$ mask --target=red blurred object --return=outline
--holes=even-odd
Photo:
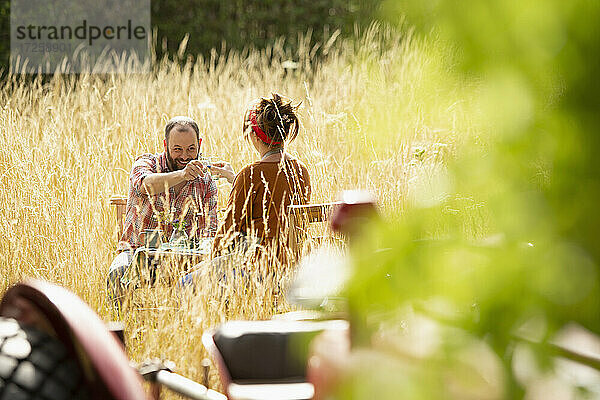
[[[344,369],[350,362],[350,339],[349,330],[344,331],[326,331],[319,335],[311,344],[311,352],[307,367],[307,380],[314,385],[314,395],[313,400],[327,399],[332,395],[335,389],[343,378],[344,373]]]
[[[61,287],[38,280],[28,280],[12,287],[6,292],[0,304],[0,315],[13,318],[26,325],[33,326],[54,336],[62,342],[80,366],[93,399],[136,400],[148,399],[142,385],[142,378],[130,365],[124,348],[115,335],[106,329],[104,322],[76,295]]]
[[[359,232],[364,225],[379,215],[376,204],[376,200],[373,194],[367,191],[356,190],[342,192],[340,200],[340,204],[333,209],[330,221],[332,230],[337,233],[341,233],[351,238]]]

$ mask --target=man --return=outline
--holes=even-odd
[[[123,234],[117,248],[120,252],[113,261],[109,269],[108,283],[110,295],[117,297],[121,292],[120,280],[132,260],[136,248],[144,245],[142,233],[148,230],[160,230],[169,238],[176,225],[185,229],[189,237],[198,237],[203,235],[214,236],[217,228],[216,206],[217,202],[217,186],[198,158],[201,141],[198,125],[189,117],[175,117],[168,122],[165,128],[164,152],[157,154],[142,154],[134,162],[130,176],[129,193],[124,224]],[[205,224],[205,216],[209,217],[208,225]]]

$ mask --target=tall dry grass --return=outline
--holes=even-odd
[[[332,39],[321,45],[324,56],[319,62],[312,59],[316,46],[306,39],[295,55],[285,51],[282,40],[265,50],[237,52],[181,64],[167,59],[156,61],[151,74],[120,73],[109,75],[56,75],[45,83],[41,78],[11,75],[0,85],[0,245],[2,290],[27,276],[56,282],[75,292],[105,319],[116,318],[106,299],[105,278],[115,250],[115,217],[107,202],[112,194],[126,194],[130,167],[137,154],[161,151],[164,125],[174,115],[187,115],[197,120],[203,133],[203,154],[229,160],[236,170],[258,158],[241,136],[241,118],[249,100],[277,91],[303,103],[301,111],[302,130],[288,150],[308,165],[313,187],[312,202],[331,201],[344,189],[361,188],[375,192],[385,213],[400,213],[410,201],[420,201],[423,192],[432,199],[439,195],[437,181],[445,163],[471,129],[463,108],[471,89],[455,85],[456,93],[439,93],[434,82],[445,74],[437,68],[440,55],[412,36],[409,30],[398,31],[374,26],[355,40]],[[201,332],[225,320],[237,318],[265,318],[290,308],[281,297],[274,298],[273,287],[279,279],[282,287],[290,274],[278,274],[274,279],[251,279],[249,285],[230,280],[224,288],[212,279],[202,283],[196,296],[180,296],[167,286],[138,292],[136,302],[145,306],[126,308],[124,315],[130,356],[137,361],[152,356],[173,359],[183,374],[200,380],[200,360],[206,356],[200,341]],[[300,69],[286,74],[281,62],[291,58],[300,62]],[[221,180],[219,198],[222,207],[231,186]]]

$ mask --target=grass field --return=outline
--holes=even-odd
[[[342,189],[364,188],[376,193],[384,214],[401,213],[410,202],[429,201],[444,194],[439,182],[446,161],[474,131],[464,109],[472,90],[456,84],[452,92],[441,93],[435,82],[445,74],[437,69],[439,54],[425,45],[423,40],[413,38],[409,30],[397,31],[374,27],[354,41],[333,38],[324,45],[324,58],[314,61],[308,39],[295,55],[284,52],[282,41],[262,52],[249,51],[182,64],[166,60],[156,61],[151,74],[120,73],[108,76],[84,74],[80,76],[58,75],[42,83],[40,78],[11,75],[1,84],[0,97],[0,272],[2,290],[27,276],[56,282],[75,292],[106,320],[116,317],[106,302],[105,278],[116,247],[115,217],[107,202],[111,194],[126,194],[130,167],[137,154],[161,151],[164,125],[174,115],[189,115],[201,125],[204,154],[230,161],[236,170],[258,158],[241,136],[241,119],[248,101],[275,91],[302,102],[301,112],[302,130],[288,150],[306,163],[312,178],[313,202],[332,201]],[[255,281],[249,291],[226,288],[230,301],[226,307],[214,282],[206,282],[197,296],[180,300],[167,286],[139,293],[147,307],[131,307],[125,310],[126,333],[131,358],[140,361],[148,357],[163,357],[175,361],[181,374],[197,379],[201,378],[200,360],[206,356],[200,341],[201,332],[223,321],[238,318],[265,318],[290,308],[281,300],[273,307],[272,281]],[[287,75],[280,63],[291,58],[299,62],[301,68]],[[221,206],[225,203],[230,187],[223,179],[219,184]],[[216,386],[217,378],[214,369],[210,381]],[[276,278],[285,280],[289,274],[281,274]]]

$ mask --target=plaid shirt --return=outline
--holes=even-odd
[[[205,219],[208,215],[209,221],[207,232],[208,236],[214,236],[217,228],[217,186],[208,172],[204,175],[185,183],[177,194],[172,186],[169,191],[154,195],[149,195],[142,192],[142,183],[144,178],[150,174],[164,172],[171,172],[168,166],[166,152],[156,154],[144,154],[138,157],[134,162],[130,176],[129,194],[126,209],[123,234],[118,245],[118,250],[134,249],[142,245],[140,241],[140,235],[144,230],[158,228],[165,232],[167,239],[171,235],[173,228],[171,221],[180,220],[185,221],[185,228],[189,237],[200,234],[205,227]]]

